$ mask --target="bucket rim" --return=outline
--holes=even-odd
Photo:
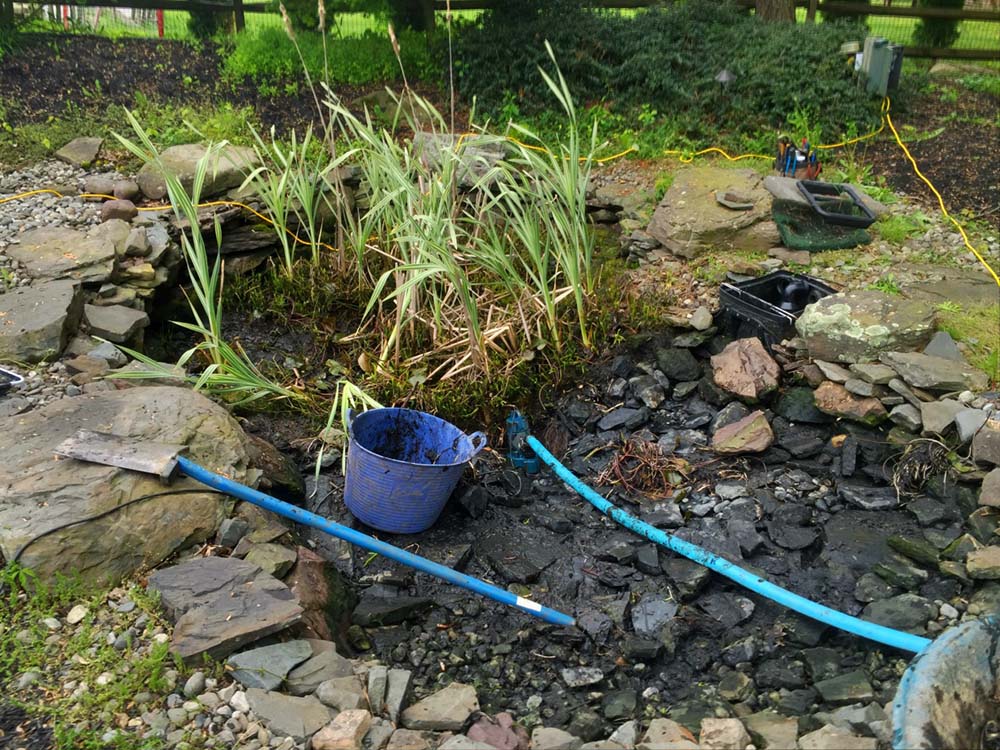
[[[485,434],[479,431],[468,434],[453,424],[442,418],[432,414],[418,410],[401,407],[379,407],[359,412],[348,410],[348,426],[349,448],[357,447],[369,455],[381,460],[408,467],[424,467],[430,469],[452,468],[466,465],[485,448],[487,441]],[[353,426],[355,419],[379,411],[407,412],[431,417],[440,421],[455,429],[463,437],[467,438],[473,450],[468,457],[460,461],[448,463],[432,463],[426,464],[413,462],[385,456],[370,449],[360,443],[354,435]],[[476,445],[476,439],[480,442]]]

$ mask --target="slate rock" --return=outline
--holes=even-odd
[[[277,578],[283,578],[296,562],[296,551],[279,544],[269,543],[251,544],[250,549],[245,556],[246,560],[258,566],[265,572]]]
[[[849,369],[851,373],[861,380],[876,385],[887,385],[893,379],[897,377],[896,372],[891,368],[885,365],[876,363],[858,363],[850,365]]]
[[[246,692],[246,698],[257,719],[265,724],[272,734],[282,737],[290,737],[296,742],[302,742],[311,737],[334,718],[334,712],[313,696],[303,697],[296,697],[250,687]]]
[[[749,408],[739,401],[734,401],[721,408],[712,422],[712,433],[718,432],[722,428],[735,423],[746,417],[751,413]]]
[[[755,411],[736,422],[720,429],[712,437],[712,449],[718,453],[728,455],[737,455],[749,453],[760,453],[770,447],[774,440],[774,434],[766,417],[762,411]]]
[[[92,335],[120,344],[128,343],[135,337],[138,332],[149,324],[149,317],[145,312],[121,305],[99,306],[87,304],[84,308],[84,319],[90,329]]]
[[[882,510],[894,508],[899,505],[899,499],[895,490],[890,487],[879,487],[853,482],[840,482],[837,488],[837,494],[843,501],[865,510]]]
[[[392,722],[397,722],[410,689],[413,674],[408,670],[390,669],[387,676],[387,685],[385,703],[385,716]]]
[[[637,409],[628,407],[620,407],[605,414],[598,423],[598,429],[605,431],[609,431],[623,429],[634,429],[645,423],[648,418],[648,413],[645,408],[641,408]]]
[[[1000,466],[1000,420],[994,419],[988,419],[981,429],[976,433],[972,443],[972,457],[977,463]]]
[[[344,677],[332,678],[319,684],[314,694],[324,704],[338,711],[342,711],[369,707],[369,702],[365,697],[365,691],[356,675]]]
[[[871,701],[874,697],[873,689],[867,677],[863,671],[858,670],[849,673],[816,682],[814,686],[825,702],[835,705],[843,705]]]
[[[55,157],[64,162],[78,167],[87,168],[94,162],[103,143],[103,138],[95,137],[76,137],[55,152]]]
[[[714,383],[724,390],[750,403],[759,401],[778,388],[781,370],[758,338],[745,338],[732,342],[725,347],[721,353],[711,357]]]
[[[935,329],[935,313],[933,307],[925,301],[887,294],[874,290],[860,290],[827,296],[807,306],[796,321],[796,330],[806,342],[811,358],[834,362],[856,363],[876,360],[883,351],[912,351],[922,348],[929,340]]]
[[[853,377],[851,371],[844,367],[834,362],[830,362],[820,359],[814,359],[814,364],[823,374],[827,380],[837,383],[844,384]]]
[[[83,307],[83,300],[80,285],[70,279],[40,283],[13,288],[0,295],[0,360],[31,363],[59,357],[79,323]]]
[[[209,156],[205,146],[198,144],[185,144],[169,147],[160,152],[157,164],[147,163],[141,168],[136,180],[143,194],[151,200],[161,200],[167,196],[166,184],[159,167],[177,176],[185,190],[190,191],[198,168],[198,162],[207,156],[209,163],[200,197],[204,199],[218,195],[231,188],[237,187],[243,182],[245,175],[261,164],[253,149],[234,146],[229,146],[222,151]]]
[[[912,352],[898,352],[890,351],[882,354],[880,360],[895,370],[906,384],[913,387],[935,391],[960,391],[964,390],[981,391],[987,387],[988,379],[985,373],[963,362]]]
[[[774,408],[775,413],[794,423],[817,424],[825,424],[832,421],[830,416],[821,412],[816,408],[813,389],[806,387],[793,387],[787,389],[778,399]]]
[[[964,445],[970,442],[987,421],[988,415],[983,409],[965,408],[956,413],[954,417],[954,422],[959,440],[960,444]]]
[[[937,331],[923,350],[922,354],[947,359],[958,362],[965,363],[965,359],[951,335],[945,331]]]
[[[904,429],[915,433],[921,430],[922,424],[921,410],[910,404],[903,404],[895,406],[889,414],[889,419],[895,424]]]
[[[288,673],[296,666],[312,656],[312,649],[308,642],[303,640],[296,640],[257,648],[231,655],[227,661],[231,676],[245,687],[253,687],[265,690],[278,690]]]
[[[288,673],[286,680],[286,691],[291,694],[299,696],[311,694],[323,683],[333,679],[353,676],[353,667],[350,661],[338,654],[333,643],[322,641],[315,641],[311,644],[313,648],[313,655]]]
[[[637,635],[644,636],[657,636],[665,625],[671,621],[678,611],[677,603],[665,600],[663,596],[652,594],[646,594],[632,607],[631,618],[633,627]]]
[[[498,750],[491,744],[476,741],[464,735],[453,735],[444,741],[438,748],[438,750]]]
[[[386,597],[364,596],[354,610],[352,616],[352,621],[363,627],[391,625],[401,623],[414,618],[434,605],[434,601],[430,598],[405,596]]]
[[[637,693],[633,690],[616,690],[605,694],[601,702],[601,710],[605,719],[614,722],[629,718],[634,714],[637,703]]]
[[[711,575],[708,569],[684,558],[678,557],[663,557],[660,562],[664,573],[678,589],[682,599],[688,599],[695,596],[707,585]]]
[[[887,417],[887,412],[879,400],[874,398],[860,398],[852,394],[842,385],[828,381],[820,385],[816,390],[814,395],[816,406],[820,411],[835,417],[846,419],[868,425],[876,425]]]
[[[212,538],[230,503],[192,480],[182,478],[173,482],[173,489],[191,489],[192,493],[159,497],[94,518],[133,499],[164,490],[158,478],[136,472],[68,459],[54,460],[55,448],[85,425],[109,432],[137,444],[152,442],[186,445],[185,455],[198,463],[242,483],[252,483],[244,432],[228,411],[188,388],[154,386],[101,392],[56,401],[22,415],[0,421],[0,537],[0,551],[8,561],[26,541],[56,527],[66,528],[38,539],[21,554],[21,561],[47,582],[58,572],[73,570],[83,582],[116,581],[136,571],[154,566],[178,549]]]
[[[713,322],[712,316],[708,309],[703,306],[699,306],[694,312],[690,319],[690,323],[693,328],[699,331],[704,331],[710,328]]]
[[[979,502],[980,506],[1000,507],[1000,467],[989,472],[984,479],[980,489]]]
[[[85,283],[97,283],[107,281],[112,273],[116,256],[114,242],[100,236],[88,235],[73,229],[61,227],[32,229],[21,234],[19,242],[6,248],[5,253],[22,265],[33,279],[48,280],[69,279]]]
[[[755,609],[754,603],[747,597],[724,592],[717,592],[701,597],[698,601],[698,606],[727,629],[732,628],[752,616]]]
[[[531,583],[538,579],[542,571],[554,562],[558,555],[553,549],[545,547],[539,543],[525,543],[524,538],[515,538],[505,534],[495,533],[487,536],[476,543],[476,551],[479,556],[483,557],[494,571],[508,583]]]
[[[941,435],[952,425],[957,414],[965,408],[960,402],[952,399],[944,399],[921,404],[920,409],[924,435]]]
[[[861,618],[885,626],[899,629],[916,634],[922,634],[928,621],[937,617],[937,607],[926,598],[910,593],[905,593],[891,598],[871,602],[864,609]]]
[[[672,381],[697,381],[702,375],[700,363],[688,349],[672,347],[657,350],[656,357],[658,368]]]
[[[475,689],[471,686],[458,683],[453,683],[403,710],[401,718],[402,725],[409,729],[439,731],[460,731],[471,715],[480,709]]]
[[[199,558],[192,561],[157,571],[149,579],[149,588],[159,593],[166,604],[168,615],[176,619],[171,641],[171,652],[187,662],[206,654],[219,660],[246,644],[282,630],[298,622],[302,610],[286,587],[254,566],[234,558]],[[225,560],[227,564],[204,564],[206,560]]]

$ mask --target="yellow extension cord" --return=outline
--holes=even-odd
[[[896,141],[913,168],[916,175],[925,183],[936,198],[942,215],[955,226],[967,247],[1000,288],[1000,276],[973,245],[961,224],[948,212],[942,196],[933,184],[920,170],[916,161],[902,140],[891,119],[890,113],[891,101],[887,96],[883,101],[881,109],[882,119],[879,127],[867,134],[831,144],[816,145],[817,150],[827,150],[857,143],[876,137],[888,126]],[[775,156],[750,153],[733,156],[719,147],[710,147],[692,153],[676,150],[664,150],[663,155],[676,155],[682,163],[690,163],[697,157],[715,152],[731,162],[746,159],[760,159],[773,160]],[[275,224],[272,220],[243,203],[232,201],[213,201],[198,204],[198,207],[231,206],[243,209],[269,224]],[[38,189],[0,199],[1,204],[38,194],[52,194],[60,198],[67,197],[53,189]],[[596,163],[601,164],[621,158],[637,149],[633,146],[626,150],[609,156],[592,160]],[[524,148],[541,152],[548,152],[545,148],[524,143],[506,135],[509,140]],[[157,211],[172,208],[168,205],[137,207],[141,211]],[[71,197],[113,199],[113,196],[86,193]],[[302,239],[286,227],[285,231],[299,244],[312,245],[307,241]],[[472,133],[462,133],[456,144],[457,150],[464,140],[478,134]],[[335,252],[336,248],[324,243],[318,243],[321,247]]]

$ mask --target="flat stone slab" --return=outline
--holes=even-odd
[[[277,690],[291,670],[312,656],[312,648],[306,640],[295,640],[247,650],[229,657],[226,664],[232,668],[231,677],[247,687],[254,687],[266,690]]]
[[[248,173],[260,163],[252,148],[229,146],[212,158],[208,168],[200,198],[208,198],[240,185]],[[185,190],[191,190],[198,163],[207,153],[206,147],[200,144],[182,144],[164,149],[159,156],[159,162],[167,172],[177,175]],[[166,183],[156,164],[148,163],[141,168],[136,180],[143,194],[153,200],[160,200],[167,195]]]
[[[246,697],[252,710],[274,735],[291,737],[297,743],[302,742],[313,735],[330,722],[337,713],[324,705],[315,696],[295,697],[250,687],[246,692]]]
[[[938,391],[984,390],[988,384],[988,378],[985,373],[965,363],[941,357],[937,357],[915,352],[885,352],[880,357],[881,361],[895,370],[906,384],[912,387]]]
[[[205,654],[216,659],[223,658],[242,646],[282,630],[300,621],[302,610],[290,590],[283,583],[264,573],[258,567],[237,558],[197,558],[159,571],[150,576],[148,589],[159,593],[169,618],[176,620],[171,643],[171,652],[189,663]]]
[[[23,265],[33,279],[51,280],[56,279],[70,279],[87,283],[106,282],[112,274],[116,256],[114,243],[107,237],[100,234],[90,235],[68,228],[39,228],[24,232],[19,243],[9,246],[6,250],[7,255]]]
[[[556,560],[557,554],[551,549],[544,547],[540,543],[536,545],[529,544],[525,547],[525,539],[514,539],[502,534],[496,533],[488,536],[478,542],[476,548],[477,554],[485,559],[492,569],[506,582],[530,583],[537,580],[542,571]]]
[[[674,254],[686,258],[695,258],[709,251],[756,250],[765,251],[781,242],[776,227],[771,220],[771,201],[759,174],[749,169],[729,169],[713,166],[696,166],[678,170],[673,183],[655,210],[647,232]],[[715,196],[732,192],[744,197],[753,207],[748,210],[731,210],[719,204]]]
[[[14,288],[0,295],[0,360],[33,363],[58,357],[75,331],[81,316],[83,301],[79,284],[69,280],[60,280]]]
[[[94,162],[103,143],[103,138],[93,137],[79,137],[72,140],[54,153],[57,158],[72,165],[86,168]]]
[[[249,460],[241,427],[224,409],[191,389],[172,387],[145,387],[95,393],[61,399],[29,413],[0,420],[0,541],[0,551],[8,561],[25,544],[31,543],[21,554],[21,562],[49,581],[56,572],[74,571],[86,582],[117,581],[141,568],[155,565],[179,548],[211,537],[224,516],[228,502],[186,477],[174,482],[172,490],[191,489],[192,493],[152,498],[82,524],[68,527],[38,539],[39,535],[115,508],[133,499],[165,491],[157,477],[102,465],[55,457],[55,448],[82,428],[111,433],[138,443],[157,442],[187,445],[186,454],[198,463],[243,483],[248,480]]]
[[[458,683],[453,683],[412,705],[403,712],[401,719],[403,726],[409,729],[439,731],[460,731],[471,714],[479,710],[479,705],[475,688]]]
[[[148,315],[143,311],[121,305],[97,306],[89,305],[84,305],[84,319],[90,329],[90,333],[94,336],[119,344],[127,343],[143,328],[147,327],[150,321]]]

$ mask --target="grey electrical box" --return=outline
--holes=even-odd
[[[901,48],[897,54],[894,50],[895,45],[890,45],[886,38],[869,36],[865,40],[861,68],[861,78],[868,92],[881,96],[885,96],[889,87],[890,74],[893,68],[893,59],[896,54],[901,55]]]

